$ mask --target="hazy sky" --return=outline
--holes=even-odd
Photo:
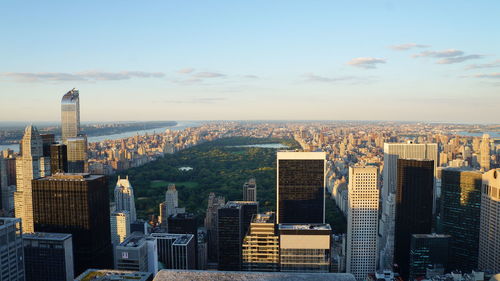
[[[114,1],[17,1],[1,0],[0,5],[0,121],[51,121],[60,119],[60,97],[74,86],[80,90],[82,121],[146,120],[281,119],[330,119],[456,121],[500,123],[500,1],[435,1],[315,1],[244,0]]]

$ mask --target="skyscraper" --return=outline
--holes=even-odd
[[[401,276],[406,280],[409,274],[409,270],[411,238],[411,234],[426,234],[431,233],[432,227],[433,211],[432,213],[433,204],[434,160],[420,160],[398,159],[397,163],[397,180],[396,203],[394,263],[399,266]]]
[[[383,187],[381,191],[381,204],[382,210],[379,225],[379,234],[381,238],[379,241],[380,254],[379,259],[381,268],[386,269],[392,269],[394,253],[394,234],[397,176],[397,163],[398,159],[428,159],[434,161],[434,176],[436,176],[436,169],[438,161],[438,147],[436,143],[422,144],[416,144],[412,142],[406,143],[384,143]]]
[[[487,171],[490,169],[490,139],[488,134],[484,134],[481,141],[480,148],[480,166],[482,170]]]
[[[63,96],[61,103],[61,117],[62,139],[63,143],[65,144],[68,138],[76,138],[80,132],[80,112],[79,95],[79,91],[73,88]]]
[[[258,214],[254,215],[248,231],[243,241],[242,250],[242,269],[248,271],[279,271],[279,235],[276,233],[275,214],[271,212],[263,214]]]
[[[375,272],[377,259],[378,221],[379,198],[378,167],[368,167],[358,166],[356,167],[349,167],[348,206],[348,220],[347,235],[347,272],[351,273],[355,276],[357,280],[364,280],[369,273]]]
[[[35,127],[30,125],[31,126],[26,127],[21,143],[21,155],[16,160],[16,184],[17,188],[14,196],[15,206],[15,216],[22,219],[24,232],[29,233],[34,232],[33,213],[32,184],[32,180],[46,175],[50,175],[50,170],[46,170],[48,161],[48,159],[43,157],[43,143],[39,133]]]
[[[304,223],[325,223],[325,184],[326,154],[323,152],[287,152],[277,152],[277,223],[295,223],[299,224]]]
[[[169,269],[196,269],[195,262],[196,264],[195,255],[195,246],[194,235],[190,234],[181,234],[159,233],[152,233],[151,237],[157,240],[158,259],[163,265],[164,268]]]
[[[167,216],[173,215],[175,213],[175,209],[178,208],[178,193],[176,189],[175,184],[169,184],[167,190],[165,194],[165,199],[167,214]]]
[[[111,223],[111,240],[113,245],[116,246],[123,242],[131,233],[130,228],[130,213],[127,211],[116,211],[111,213],[110,221]]]
[[[208,246],[208,260],[211,262],[216,262],[218,258],[218,209],[225,205],[225,201],[224,197],[220,196],[216,197],[214,192],[209,194],[209,195],[205,220],[204,225],[207,230],[207,234],[208,238],[207,242]]]
[[[75,276],[90,268],[110,268],[112,264],[112,250],[111,241],[109,196],[106,177],[101,175],[77,174],[58,174],[51,176],[33,180],[33,206],[35,226],[35,232],[70,233],[73,237]]]
[[[66,138],[67,153],[68,173],[83,173],[88,171],[87,154],[87,139],[85,135],[79,135],[76,137]]]
[[[243,186],[243,201],[257,201],[257,189],[256,180],[253,178],[245,182]]]
[[[26,281],[70,281],[74,280],[73,247],[71,234],[57,233],[46,233],[36,232],[38,233],[27,234],[23,235],[24,249],[24,259],[26,275]]]
[[[253,215],[258,213],[258,202],[242,201],[228,201],[226,205],[218,210],[218,252],[219,270],[241,270],[242,260],[242,241],[248,230]]]
[[[500,169],[493,169],[484,174],[482,181],[481,210],[479,244],[479,251],[478,266],[480,270],[491,270],[494,272],[500,272],[500,188]]]
[[[147,237],[142,234],[136,232],[131,235],[123,242],[116,246],[114,258],[114,268],[120,270],[125,270],[145,272],[149,272],[155,275],[158,270],[158,259],[157,244],[155,238]]]
[[[481,192],[482,174],[477,171],[449,168],[442,170],[441,197],[441,219],[442,233],[451,235],[450,244],[450,270],[460,270],[467,272],[477,269],[477,265],[479,242],[479,229],[481,205]]]
[[[448,271],[450,255],[449,250],[449,245],[451,237],[450,235],[438,234],[414,234],[411,236],[410,261],[409,272],[410,280],[418,280],[418,278],[426,278],[426,270],[431,266],[435,269],[442,268],[443,273]]]
[[[137,220],[135,204],[134,197],[134,191],[132,186],[129,181],[128,176],[123,180],[119,175],[114,191],[115,203],[116,205],[115,210],[118,212],[124,211],[128,211],[130,216],[130,222],[133,222]]]
[[[67,147],[66,145],[62,144],[52,144],[50,147],[50,156],[51,170],[51,174],[68,172]]]
[[[21,281],[25,280],[24,260],[21,219],[15,218],[6,218],[2,217],[0,220],[0,254],[0,276],[0,280],[5,281]]]

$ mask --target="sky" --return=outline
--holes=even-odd
[[[122,0],[90,1],[18,1],[0,0],[0,121],[55,121],[60,119],[60,98],[72,88],[80,89],[81,121],[190,120],[383,120],[488,123],[500,123],[500,0],[473,1],[426,1],[336,1],[226,0],[130,1]]]

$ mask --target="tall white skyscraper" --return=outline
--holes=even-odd
[[[120,211],[118,212],[113,212],[110,214],[111,230],[111,240],[114,246],[116,246],[123,242],[130,234],[130,213],[127,211]]]
[[[75,89],[72,89],[63,96],[61,103],[61,118],[62,140],[65,145],[68,138],[73,138],[77,137],[80,132],[80,110],[79,95],[79,91]]]
[[[257,191],[256,180],[253,178],[245,182],[243,186],[243,201],[257,201]]]
[[[128,176],[123,180],[119,175],[115,188],[114,193],[116,208],[116,212],[128,211],[130,215],[130,222],[134,222],[137,220],[136,213],[133,188],[129,181]]]
[[[500,169],[493,169],[484,174],[482,179],[480,227],[479,238],[479,251],[478,266],[480,270],[491,270],[494,272],[500,272],[500,190]]]
[[[414,144],[412,141],[407,143],[384,143],[384,157],[382,197],[382,213],[379,228],[379,234],[381,238],[379,242],[380,253],[379,258],[379,267],[383,269],[392,269],[394,252],[394,235],[395,213],[395,202],[397,174],[397,159],[414,159],[421,160],[425,159],[434,161],[434,173],[436,177],[436,169],[438,161],[438,147],[436,143],[424,144]],[[433,199],[436,200],[436,194]]]
[[[488,134],[484,134],[481,141],[480,148],[480,166],[482,170],[487,171],[490,169],[490,139]]]
[[[176,189],[175,184],[169,184],[166,192],[165,195],[166,211],[167,217],[174,214],[176,209],[177,207],[178,209],[178,192]]]
[[[368,274],[376,272],[377,258],[378,220],[379,198],[378,171],[378,167],[369,167],[359,166],[359,167],[349,167],[348,206],[347,248],[347,272],[353,274],[357,280],[365,280]]]
[[[51,162],[43,156],[43,146],[42,139],[38,131],[35,127],[30,125],[31,126],[26,127],[24,135],[21,142],[21,156],[16,159],[16,184],[17,188],[14,195],[15,209],[15,216],[22,219],[24,232],[29,233],[34,232],[33,210],[32,181],[34,179],[50,175],[50,165],[46,165]]]

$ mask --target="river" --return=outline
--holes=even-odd
[[[190,127],[194,127],[200,125],[201,123],[185,121],[179,121],[175,126],[155,128],[156,129],[137,130],[139,131],[131,131],[115,134],[99,136],[89,137],[88,140],[89,143],[96,142],[100,142],[106,140],[113,140],[131,137],[131,136],[158,133],[163,133],[166,129],[175,130],[183,130]],[[0,145],[0,151],[7,149],[11,149],[18,153],[19,149],[19,144],[13,144],[9,145]]]

